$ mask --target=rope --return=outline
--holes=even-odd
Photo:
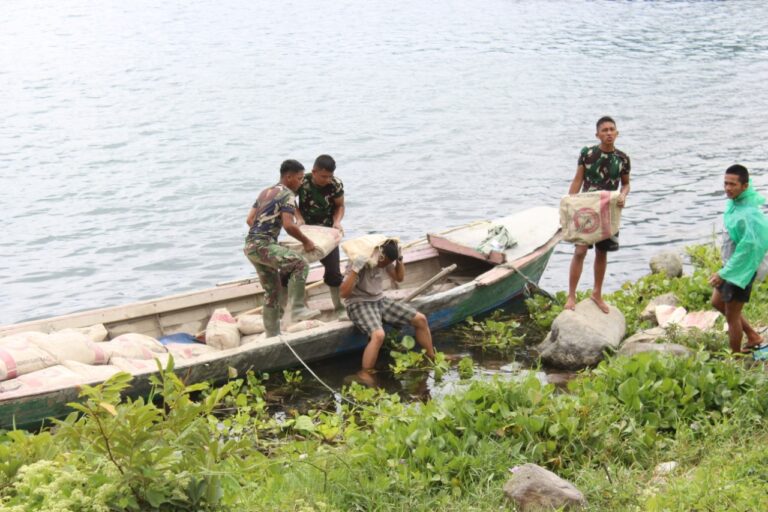
[[[336,398],[351,405],[375,414],[402,421],[403,417],[388,414],[371,408],[365,405],[343,396],[341,392],[335,390],[321,379],[307,364],[296,352],[290,344],[286,341],[282,335],[278,335],[280,340],[290,351],[293,355],[310,374]]]

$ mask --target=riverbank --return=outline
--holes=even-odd
[[[511,468],[532,461],[571,481],[586,497],[590,510],[760,510],[768,508],[767,449],[768,382],[762,365],[747,358],[729,356],[724,333],[718,331],[706,336],[676,332],[674,341],[696,350],[692,357],[679,358],[657,353],[609,358],[569,383],[567,392],[543,383],[535,372],[522,372],[516,379],[460,380],[440,399],[406,403],[396,394],[352,384],[344,394],[350,401],[276,418],[269,413],[263,381],[254,374],[235,379],[221,388],[187,387],[170,372],[157,382],[162,401],[121,403],[117,395],[127,381],[116,379],[104,387],[84,390],[88,399],[80,408],[83,418],[70,417],[52,431],[39,433],[9,432],[0,436],[0,510],[271,510],[290,511],[407,510],[494,511],[512,507],[501,491]],[[706,278],[717,263],[717,250],[702,246],[689,251],[695,272],[678,279],[655,274],[627,284],[606,298],[626,315],[628,335],[643,326],[639,314],[652,297],[673,291],[688,310],[707,308]],[[756,324],[768,325],[768,284],[758,285],[745,313]],[[529,303],[532,317],[545,327],[563,306],[537,298]],[[674,470],[661,475],[658,465],[675,461]]]

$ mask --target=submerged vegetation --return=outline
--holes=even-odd
[[[576,484],[585,494],[593,511],[768,510],[767,430],[768,380],[762,364],[726,354],[723,335],[675,331],[668,335],[696,349],[693,357],[677,358],[657,353],[610,358],[570,382],[566,392],[541,382],[532,371],[511,382],[500,378],[470,381],[438,400],[406,403],[397,395],[353,383],[343,390],[348,401],[329,401],[328,406],[277,417],[269,413],[263,376],[249,373],[218,388],[203,384],[187,386],[169,368],[155,379],[155,397],[132,400],[119,397],[130,377],[119,374],[101,386],[83,388],[83,401],[74,413],[49,430],[35,434],[15,430],[0,434],[0,510],[17,511],[203,510],[330,511],[415,510],[496,511],[507,506],[500,491],[512,467],[529,461],[544,466]],[[706,309],[707,296],[699,285],[717,252],[696,247],[690,253],[696,268],[692,276],[675,279],[647,276],[607,297],[622,310],[633,330],[643,326],[639,314],[650,298],[672,290],[688,309]],[[759,324],[768,322],[768,285],[760,284],[746,314]],[[491,322],[471,321],[466,328],[492,335],[518,337],[520,331]],[[395,349],[392,366],[403,374],[423,368],[424,362]],[[533,318],[542,323],[561,306],[536,298],[528,302]],[[675,460],[679,466],[668,476],[653,475],[656,464]],[[462,379],[473,377],[472,360],[465,357],[458,365]],[[286,386],[300,382],[298,374],[285,373]],[[446,363],[444,357],[426,369],[433,373]],[[412,342],[405,337],[397,341],[405,350]]]

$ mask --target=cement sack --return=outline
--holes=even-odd
[[[158,365],[158,361],[161,368],[165,369],[171,354],[155,354],[155,358],[151,359],[128,358],[118,357],[112,358],[110,363],[122,371],[135,375],[140,375],[159,371]]]
[[[84,379],[71,370],[62,365],[54,365],[47,368],[40,369],[0,383],[0,399],[4,400],[16,397],[35,395],[71,387],[84,383]]]
[[[59,362],[67,360],[72,360],[91,365],[102,365],[107,363],[109,359],[108,353],[100,347],[103,343],[93,343],[86,334],[72,329],[50,333],[44,341],[33,341],[34,345],[50,354]]]
[[[389,240],[393,240],[399,243],[399,238],[375,234],[371,234],[352,239],[344,242],[341,246],[347,257],[350,262],[354,261],[357,257],[362,256],[368,258],[368,266],[373,267],[377,265],[379,256],[379,247]]]
[[[310,264],[319,261],[335,249],[339,244],[343,235],[340,230],[329,227],[314,225],[301,225],[300,229],[303,235],[310,239],[315,245],[315,250],[309,253],[305,252],[301,243],[297,240],[289,235],[288,239],[282,241],[280,244],[293,250],[301,254]]]
[[[33,332],[16,334],[0,339],[0,382],[56,365],[58,361],[46,351],[39,348],[30,341],[41,341],[47,339],[47,335]]]
[[[69,361],[63,361],[61,364],[81,377],[83,383],[90,383],[103,382],[122,370],[113,365],[97,365],[99,366],[85,364],[78,361]]]
[[[237,318],[237,326],[240,332],[244,335],[249,335],[263,333],[265,329],[262,315],[242,315]]]
[[[150,359],[167,353],[166,349],[160,342],[155,339],[145,335],[136,333],[127,333],[119,336],[108,342],[101,343],[100,345],[110,357],[110,364],[112,364],[112,358]]]
[[[102,324],[96,324],[88,327],[64,329],[56,332],[62,333],[63,332],[76,332],[81,333],[87,336],[90,341],[95,342],[101,342],[107,340],[109,335],[106,327]]]
[[[611,237],[619,231],[621,210],[617,204],[619,196],[619,191],[597,191],[564,196],[560,201],[560,223],[564,241],[580,244],[593,244]]]
[[[169,353],[173,355],[174,359],[191,359],[203,355],[218,352],[217,349],[201,343],[167,343],[165,346]]]
[[[240,345],[240,332],[238,329],[237,322],[232,316],[226,308],[220,308],[215,310],[206,328],[205,335],[205,341],[207,345],[219,349],[226,349],[235,348]]]
[[[319,327],[326,325],[326,323],[322,321],[318,320],[305,320],[292,324],[283,330],[288,333],[293,333],[307,330]]]

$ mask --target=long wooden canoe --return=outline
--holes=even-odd
[[[384,293],[394,298],[404,298],[447,266],[457,264],[455,270],[410,302],[428,317],[432,329],[440,329],[462,321],[468,317],[492,310],[522,295],[528,281],[538,282],[560,237],[558,210],[546,207],[536,207],[493,221],[480,221],[428,236],[404,246],[405,280]],[[0,327],[0,337],[27,331],[52,332],[57,330],[103,324],[112,338],[125,333],[141,333],[156,338],[175,333],[196,333],[204,329],[215,308],[226,307],[234,316],[263,304],[263,291],[256,277],[223,284],[213,288],[115,307],[106,308]],[[332,320],[332,307],[327,287],[319,285],[308,287],[308,306],[323,310],[324,325],[313,329],[250,342],[233,349],[223,350],[189,359],[175,359],[176,372],[188,382],[227,379],[228,369],[266,371],[296,366],[298,362],[286,346],[285,341],[307,362],[362,349],[368,340],[348,321]],[[0,382],[0,428],[39,426],[48,417],[65,415],[72,410],[65,405],[78,399],[78,386],[73,385],[20,396],[10,381]],[[512,248],[482,253],[477,249],[491,227],[502,224],[517,242]],[[150,371],[135,374],[131,391],[138,394],[148,391]],[[323,267],[315,267],[309,272],[308,285],[322,280]],[[94,384],[99,381],[84,379],[80,384]]]

